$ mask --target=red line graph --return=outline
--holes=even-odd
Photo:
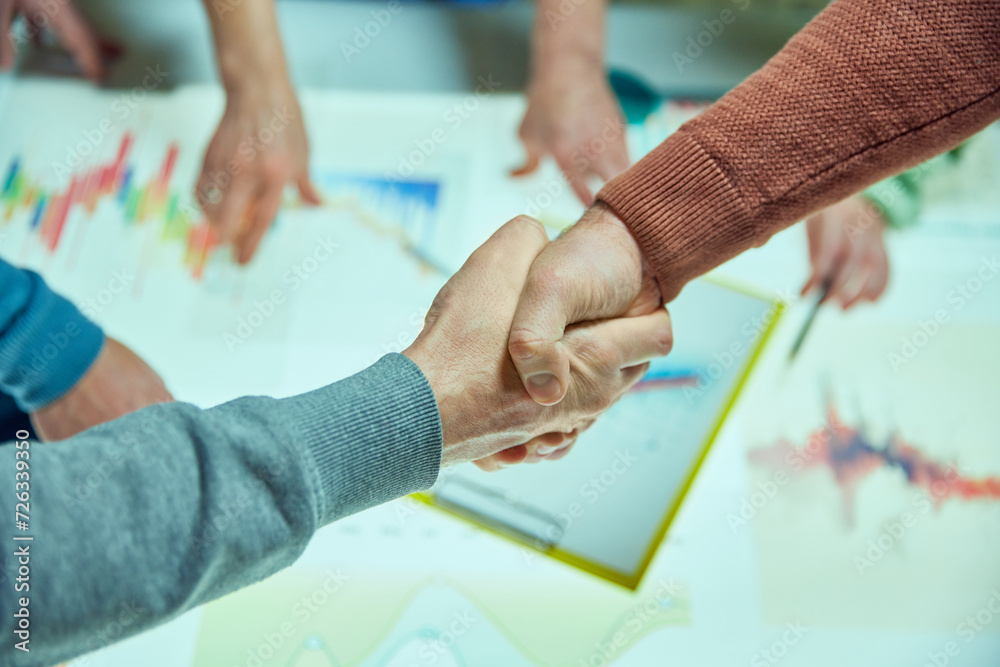
[[[771,445],[751,450],[748,455],[750,463],[774,470],[782,470],[796,474],[815,469],[829,470],[841,492],[845,517],[848,524],[853,525],[855,493],[860,484],[876,470],[887,468],[897,470],[908,485],[921,489],[926,492],[934,504],[939,507],[946,501],[1000,501],[1000,476],[971,477],[963,474],[956,464],[934,460],[897,435],[891,435],[882,446],[871,443],[862,431],[843,422],[832,405],[827,408],[827,424],[809,435],[804,446],[799,447],[784,438]]]

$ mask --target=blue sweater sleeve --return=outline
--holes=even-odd
[[[100,352],[104,338],[100,328],[81,314],[69,301],[50,290],[38,274],[20,269],[0,260],[0,390],[13,398],[21,410],[31,413],[63,395],[85,374]]]

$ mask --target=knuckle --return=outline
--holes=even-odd
[[[572,281],[567,274],[568,269],[562,261],[544,261],[538,262],[532,267],[529,280],[534,288],[538,290],[546,296],[559,297],[567,292],[567,288],[571,286]]]
[[[544,230],[544,227],[540,221],[530,216],[522,214],[514,217],[511,222],[515,223],[543,236],[547,241],[547,236]]]
[[[547,347],[547,342],[539,335],[530,329],[522,327],[518,327],[511,331],[508,342],[508,351],[515,360],[526,360],[534,358],[545,351]]]
[[[586,327],[573,328],[565,340],[570,346],[573,356],[592,369],[596,373],[605,373],[609,367],[614,366],[614,356],[612,348],[593,334],[592,330]]]
[[[290,166],[288,160],[280,156],[268,155],[263,157],[261,164],[261,173],[267,180],[284,182],[290,174]]]

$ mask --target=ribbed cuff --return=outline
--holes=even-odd
[[[51,291],[38,274],[15,268],[0,262],[0,283],[5,292],[0,315],[7,325],[0,334],[0,390],[12,397],[23,412],[32,412],[56,400],[72,388],[89,369],[102,349],[104,336],[100,328],[84,316],[67,300]]]
[[[675,298],[686,283],[754,244],[754,231],[742,199],[717,162],[692,139],[681,130],[672,135],[623,174],[606,184],[596,197],[606,203],[629,228],[654,268],[664,301],[668,302]]]
[[[440,468],[443,444],[441,421],[433,391],[419,367],[403,354],[389,354],[370,367],[349,378],[306,394],[285,399],[289,417],[296,423],[314,465],[321,495],[319,525],[324,525],[343,517],[434,485]]]

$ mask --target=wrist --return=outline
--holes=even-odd
[[[290,88],[282,43],[275,13],[273,0],[244,0],[238,8],[224,15],[215,11],[213,7],[206,5],[211,21],[217,61],[221,80],[228,95],[249,95],[276,89]]]
[[[597,75],[604,76],[604,20],[607,3],[603,0],[592,0],[574,7],[572,12],[567,12],[561,0],[538,0],[532,43],[532,78],[545,79],[553,77]]]
[[[294,94],[279,47],[278,52],[271,52],[270,56],[265,53],[246,53],[242,48],[224,52],[220,50],[217,54],[220,78],[228,100],[266,101],[287,99],[288,95]]]
[[[616,246],[624,249],[631,257],[640,272],[643,285],[642,292],[662,304],[661,290],[652,264],[629,227],[614,211],[607,203],[598,200],[586,210],[575,226],[591,228]]]
[[[471,368],[452,363],[440,363],[441,359],[448,359],[449,355],[436,346],[434,333],[430,332],[402,352],[420,369],[432,391],[438,408],[442,437],[441,467],[477,459],[522,443],[531,437],[520,432],[526,421],[524,406],[515,399],[489,409],[484,405],[481,390],[477,401],[476,391],[487,381],[478,373],[482,368]],[[522,384],[511,367],[507,372],[501,370],[500,392],[516,385],[519,390]],[[488,371],[486,377],[493,377]]]
[[[603,83],[606,77],[602,49],[593,49],[581,46],[557,51],[548,54],[538,53],[533,65],[529,88],[539,87],[554,88],[579,86],[581,81],[598,80]]]
[[[450,455],[454,449],[454,445],[457,441],[456,428],[452,415],[456,414],[455,405],[456,395],[451,390],[451,384],[442,381],[440,374],[435,371],[435,367],[429,355],[419,341],[402,351],[403,355],[407,357],[420,369],[432,391],[438,410],[442,433],[442,467],[455,463]]]

